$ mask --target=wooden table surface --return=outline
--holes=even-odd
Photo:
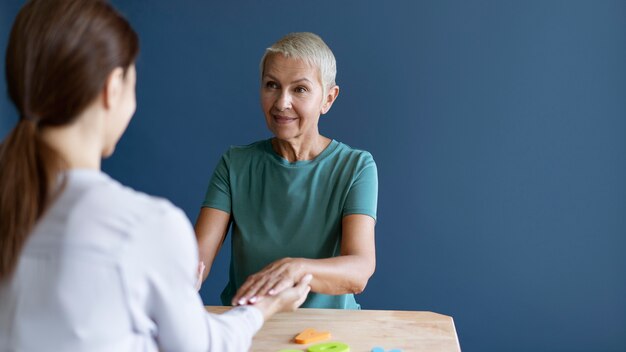
[[[303,308],[291,313],[279,313],[266,322],[263,327],[254,338],[251,351],[256,352],[276,352],[282,349],[290,349],[306,351],[306,348],[319,342],[305,345],[293,343],[293,338],[300,332],[307,328],[313,328],[319,331],[329,331],[332,337],[329,341],[337,341],[342,342],[350,346],[350,352],[369,352],[375,347],[382,347],[386,351],[394,349],[400,349],[404,352],[414,351],[443,352],[453,351],[458,352],[460,348],[452,317],[430,312],[412,311],[314,309]],[[206,306],[207,311],[214,313],[223,313],[232,307]]]

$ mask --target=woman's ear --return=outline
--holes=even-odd
[[[110,110],[115,108],[119,103],[123,90],[124,71],[121,67],[117,67],[112,71],[107,78],[103,91],[103,102],[105,110]]]
[[[321,114],[326,114],[330,109],[332,105],[338,96],[339,92],[339,86],[335,85],[329,89],[324,98],[324,101],[321,110]]]

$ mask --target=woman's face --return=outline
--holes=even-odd
[[[116,85],[115,89],[116,91],[111,98],[111,107],[110,122],[107,128],[103,153],[103,157],[107,157],[112,154],[117,143],[126,129],[136,109],[136,96],[135,92],[136,80],[136,72],[135,65],[131,65],[121,77],[114,83],[110,83]]]
[[[280,54],[273,54],[266,58],[260,94],[262,107],[269,130],[279,139],[287,141],[305,140],[319,136],[318,126],[319,116],[328,110],[326,102],[318,68],[312,67],[305,62],[300,60],[288,58]]]

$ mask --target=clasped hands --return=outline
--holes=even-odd
[[[304,266],[301,260],[292,258],[283,258],[270,264],[257,273],[249,276],[233,298],[232,305],[254,305],[260,309],[266,319],[273,314],[280,311],[292,311],[299,307],[305,300],[311,288],[310,284],[313,278],[312,275],[304,272]],[[197,269],[197,278],[196,287],[199,291],[202,283],[205,266],[203,262],[199,262]]]
[[[269,264],[259,272],[249,276],[242,286],[239,289],[231,301],[232,305],[245,305],[258,303],[268,296],[274,296],[289,288],[296,286],[306,275],[302,261],[297,258],[283,258]]]

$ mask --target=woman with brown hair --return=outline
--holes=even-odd
[[[135,111],[135,61],[138,51],[138,37],[128,22],[104,0],[35,0],[27,3],[18,14],[12,29],[6,56],[6,72],[9,95],[20,114],[19,123],[0,145],[0,347],[4,350],[37,351],[173,351],[243,351],[248,349],[253,335],[267,318],[278,311],[295,309],[303,302],[309,289],[310,275],[279,295],[252,306],[240,307],[220,316],[206,314],[195,287],[198,254],[192,227],[182,211],[165,200],[151,197],[121,185],[100,170],[101,158],[110,156]]]

